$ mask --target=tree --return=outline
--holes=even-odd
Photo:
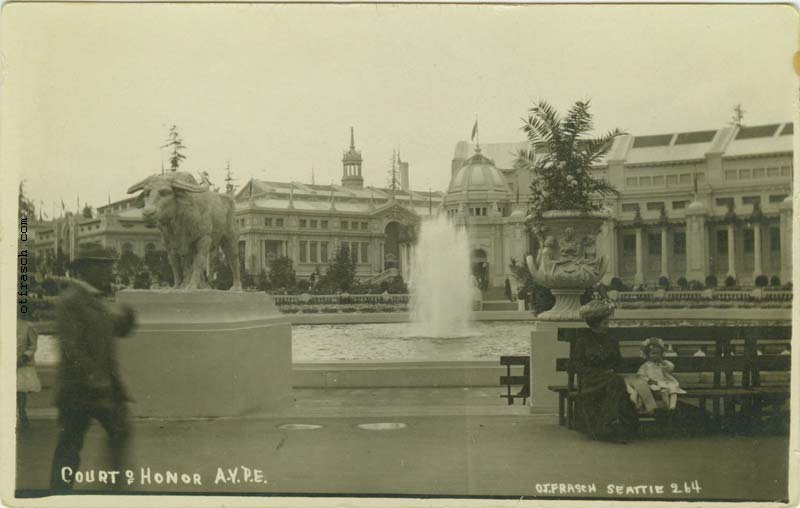
[[[221,249],[217,249],[210,254],[212,260],[210,268],[211,272],[208,276],[209,280],[209,284],[212,288],[220,290],[227,290],[231,288],[233,284],[233,274],[228,263],[227,262]]]
[[[325,274],[320,282],[320,286],[333,290],[338,290],[346,292],[352,288],[355,281],[356,271],[356,265],[355,260],[351,257],[349,248],[347,243],[343,242],[330,262]]]
[[[177,171],[182,160],[183,160],[187,157],[182,153],[186,146],[184,146],[176,125],[172,125],[169,132],[166,144],[161,147],[164,148],[169,148],[171,151],[169,160],[171,171]]]
[[[529,149],[521,151],[517,157],[518,167],[525,168],[533,173],[531,185],[531,205],[532,221],[535,225],[545,210],[577,210],[586,212],[600,209],[602,197],[619,193],[608,181],[592,177],[592,168],[610,148],[614,138],[624,133],[617,128],[597,137],[588,137],[593,128],[593,120],[590,110],[590,101],[576,101],[563,119],[549,103],[542,101],[529,110],[529,115],[522,128],[528,137]]]
[[[745,110],[743,109],[741,104],[736,104],[733,108],[733,112],[730,122],[729,120],[729,125],[737,127],[741,126],[744,116]]]
[[[174,283],[174,279],[172,270],[169,264],[168,257],[166,251],[153,249],[146,251],[143,262],[146,268],[158,283],[165,283],[171,287]]]
[[[126,285],[131,283],[142,269],[143,267],[142,259],[134,253],[130,251],[124,251],[120,256],[116,263],[116,272]]]
[[[273,288],[290,288],[295,286],[296,282],[296,275],[293,267],[293,263],[291,259],[285,256],[274,258],[270,263],[269,281]]]
[[[82,210],[82,216],[89,219],[93,218],[93,208],[87,203],[85,203],[85,205]]]
[[[226,194],[232,195],[235,193],[237,186],[233,183],[235,180],[232,173],[229,160],[226,165],[226,175],[225,179],[226,185],[225,189]]]
[[[18,219],[27,218],[30,220],[34,220],[36,216],[36,210],[33,202],[26,194],[24,186],[25,181],[24,180],[19,183],[18,208]]]
[[[392,190],[393,193],[399,189],[401,185],[399,173],[398,169],[399,163],[399,156],[395,149],[391,159],[390,167],[387,173],[387,187]]]

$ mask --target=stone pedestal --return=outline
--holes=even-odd
[[[185,291],[173,290],[125,290],[117,293],[116,302],[132,306],[137,314],[137,325],[132,335],[118,340],[119,363],[124,382],[133,400],[129,406],[135,416],[175,418],[234,416],[277,409],[289,402],[291,395],[291,324],[277,310],[269,296],[265,293],[235,292],[208,290]]]
[[[558,394],[547,389],[549,385],[567,384],[567,372],[556,372],[556,358],[567,358],[569,354],[569,343],[557,341],[558,328],[582,328],[587,326],[581,321],[563,321],[559,322],[547,321],[536,321],[531,336],[531,396],[529,404],[532,413],[557,413],[558,407]]]

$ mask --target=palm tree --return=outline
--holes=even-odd
[[[602,197],[619,193],[608,181],[591,176],[592,166],[598,163],[611,146],[613,139],[624,132],[614,129],[599,137],[589,137],[594,125],[590,110],[590,101],[576,101],[563,119],[548,102],[542,100],[530,110],[522,128],[526,134],[530,145],[529,149],[521,151],[517,157],[517,166],[531,171],[535,174],[531,184],[531,218],[536,219],[546,210],[577,210],[586,212],[600,209]]]

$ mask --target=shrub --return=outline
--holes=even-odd
[[[685,290],[686,290],[688,286],[688,282],[686,278],[684,277],[680,277],[677,281],[677,285],[680,289]]]
[[[669,279],[665,276],[661,276],[658,280],[658,286],[664,289],[668,289],[670,285],[670,283]]]
[[[725,287],[730,288],[734,288],[737,284],[736,279],[732,276],[728,276],[725,280]]]
[[[770,286],[775,287],[779,287],[781,284],[780,278],[776,275],[773,275],[770,280]]]
[[[705,287],[703,283],[699,281],[695,280],[689,281],[688,288],[690,290],[697,291],[705,289]]]
[[[767,276],[762,274],[763,275],[758,275],[755,279],[755,286],[758,287],[762,288],[767,286],[769,281]]]
[[[333,307],[329,306],[327,307],[323,307],[321,308],[321,312],[326,313],[338,313],[338,307]]]
[[[57,281],[51,278],[46,278],[41,285],[45,295],[52,296],[59,294],[59,285]]]
[[[319,307],[313,306],[307,306],[302,309],[303,314],[304,313],[319,313]]]
[[[143,271],[136,274],[134,281],[134,289],[150,289],[151,285],[151,280],[149,271]]]
[[[718,280],[716,276],[712,274],[713,275],[708,275],[705,279],[705,283],[706,287],[711,288],[716,288],[718,285]]]
[[[623,291],[625,290],[625,286],[621,279],[618,277],[613,277],[610,282],[610,286],[609,284],[610,289],[617,291]]]

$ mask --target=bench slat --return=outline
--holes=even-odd
[[[782,340],[791,341],[791,326],[664,326],[660,327],[611,327],[608,333],[619,341],[642,341],[650,337],[659,337],[668,342],[700,341],[713,342],[719,340],[743,340],[747,339]],[[587,328],[560,328],[558,332],[558,341],[569,341],[591,337],[591,331]]]
[[[530,356],[500,356],[500,365],[529,365],[530,360]]]
[[[500,385],[523,385],[528,383],[529,378],[526,376],[500,376]]]

